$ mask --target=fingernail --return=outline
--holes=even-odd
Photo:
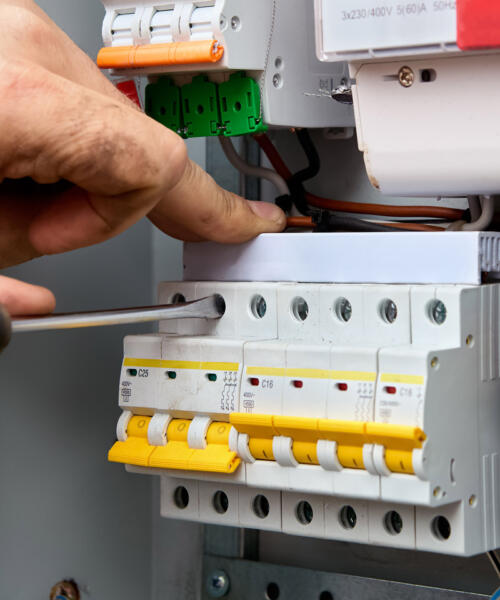
[[[268,202],[260,201],[249,201],[250,207],[253,212],[259,217],[269,221],[272,221],[278,225],[284,225],[286,217],[283,212],[279,207],[274,204]]]

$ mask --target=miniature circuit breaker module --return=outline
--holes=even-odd
[[[185,281],[159,284],[159,303],[174,303],[219,294],[225,302],[225,314],[217,321],[183,320],[160,323],[159,333],[126,337],[119,389],[120,418],[109,460],[126,465],[127,470],[161,477],[161,514],[166,517],[463,557],[495,550],[500,544],[500,288],[500,237],[495,199],[500,186],[500,6],[488,0],[386,0],[216,0],[156,2],[105,0],[104,43],[97,64],[110,72],[124,91],[143,90],[136,97],[148,115],[185,138],[218,136],[230,161],[245,174],[261,176],[274,186],[270,197],[288,212],[288,230],[263,236],[239,247],[208,243],[185,245]],[[364,202],[318,196],[306,182],[318,173],[318,156],[310,130],[325,130],[333,140],[354,134],[373,190]],[[309,168],[294,173],[271,140],[291,127],[308,159]],[[269,166],[250,165],[235,152],[232,136],[254,135]]]

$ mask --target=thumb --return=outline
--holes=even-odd
[[[236,243],[246,241],[266,232],[279,232],[285,228],[286,218],[282,210],[273,204],[257,201],[248,201],[219,187],[210,176],[192,161],[188,162],[182,177],[148,215],[154,224],[167,233],[174,225],[198,238],[227,243]]]
[[[0,302],[6,309],[10,315],[14,316],[36,314],[44,314],[51,313],[55,307],[55,298],[51,291],[45,288],[23,282],[0,275]]]

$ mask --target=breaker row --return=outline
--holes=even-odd
[[[118,0],[103,0],[106,10],[102,33],[105,46],[99,53],[97,61],[100,67],[116,69],[115,73],[135,69],[135,75],[169,71],[193,71],[243,69],[262,72],[266,65],[266,51],[271,39],[272,8],[267,0],[253,0],[251,4],[242,0],[226,0],[174,1],[157,3],[147,2],[139,4],[134,1]]]
[[[109,460],[139,466],[232,474],[239,467],[240,459],[252,465],[257,460],[274,461],[283,467],[294,467],[298,465],[320,465],[324,470],[341,472],[344,468],[365,469],[374,475],[386,475],[393,473],[417,474],[422,479],[426,478],[423,463],[423,452],[419,452],[427,436],[418,428],[380,423],[370,423],[232,413],[229,422],[214,422],[208,417],[198,416],[191,420],[175,419],[164,413],[156,413],[153,417],[135,416],[129,411],[124,411],[117,428],[118,440],[109,453]]]
[[[437,508],[417,507],[387,502],[365,501],[355,498],[339,498],[248,487],[221,483],[161,476],[161,514],[165,517],[274,531],[282,531],[289,534],[346,541],[453,554],[464,554],[483,545],[480,511],[477,498],[472,496],[466,504],[461,502]],[[468,540],[464,537],[468,528],[471,533]]]
[[[166,303],[201,298],[217,292],[224,298],[226,309],[224,316],[216,322],[185,320],[160,323],[160,332],[182,335],[214,335],[228,338],[237,337],[247,339],[273,339],[324,342],[348,346],[382,346],[404,344],[447,346],[464,346],[467,337],[472,331],[463,331],[472,317],[466,313],[473,307],[477,310],[478,289],[471,286],[336,284],[252,283],[188,282],[169,282],[160,285],[159,303]]]

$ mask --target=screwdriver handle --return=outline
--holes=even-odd
[[[4,306],[0,304],[0,353],[9,343],[11,338],[12,330],[12,325],[10,316],[8,312]]]

